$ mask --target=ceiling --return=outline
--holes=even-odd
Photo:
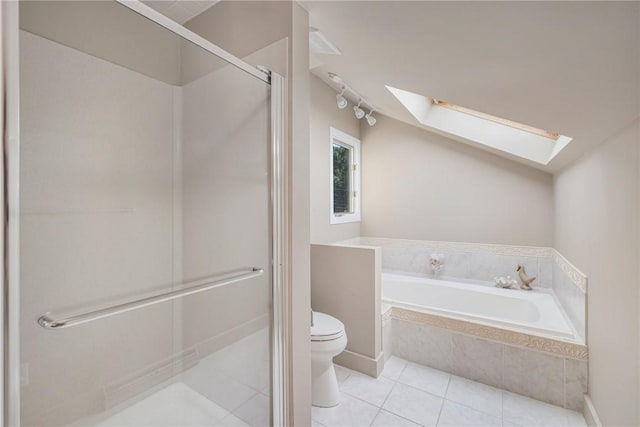
[[[640,116],[640,2],[496,2],[308,1],[301,4],[310,12],[310,26],[320,29],[341,51],[343,55],[316,55],[312,72],[333,86],[326,74],[330,71],[336,73],[384,114],[417,126],[418,122],[384,86],[387,85],[432,97],[489,114],[571,137],[575,140],[547,165],[537,168],[554,173],[632,122]]]
[[[142,0],[142,2],[173,20],[181,24],[183,24],[194,17],[198,15],[219,1],[220,0]]]

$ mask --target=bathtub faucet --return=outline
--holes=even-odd
[[[439,273],[443,268],[444,266],[444,256],[445,255],[441,254],[432,253],[430,256],[429,262],[432,273],[435,274]]]

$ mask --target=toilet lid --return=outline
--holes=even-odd
[[[325,341],[338,338],[344,334],[344,324],[336,318],[321,312],[313,312],[313,326],[311,326],[311,337],[312,341]]]

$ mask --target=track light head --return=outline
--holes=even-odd
[[[376,118],[372,116],[374,110],[371,110],[369,114],[366,115],[367,122],[369,125],[370,126],[374,126],[376,123],[377,122]]]
[[[330,79],[334,82],[339,84],[343,84],[343,79],[338,75],[334,73],[330,72],[329,71],[328,75]]]
[[[343,109],[347,107],[348,103],[346,99],[343,95],[346,89],[346,88],[343,87],[341,92],[337,95],[336,96],[337,101],[337,105],[339,109]]]
[[[362,103],[362,99],[360,99],[358,104],[352,109],[354,109],[354,113],[357,119],[361,119],[365,116],[365,112],[360,106]]]

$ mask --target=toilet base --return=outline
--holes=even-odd
[[[333,362],[327,366],[324,366],[323,372],[313,372],[312,385],[312,405],[319,407],[332,407],[337,406],[340,402],[341,398]]]
[[[333,358],[339,354],[346,348],[347,340],[346,333],[335,340],[325,341],[311,341],[311,348],[312,388],[312,405],[319,407],[331,407],[336,406],[340,403],[341,397],[335,370],[333,362]]]

